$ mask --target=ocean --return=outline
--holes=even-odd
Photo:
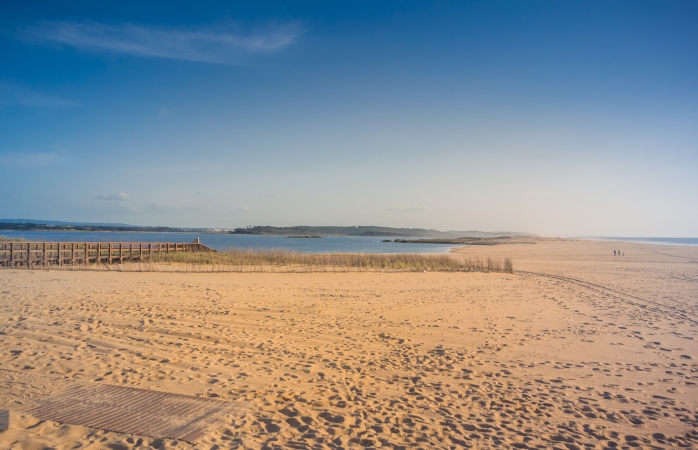
[[[407,253],[438,254],[447,253],[452,249],[460,246],[444,244],[428,244],[386,243],[381,240],[396,238],[377,237],[331,236],[319,238],[290,238],[282,236],[194,233],[184,232],[170,232],[166,233],[150,232],[86,232],[76,231],[72,232],[56,231],[0,231],[0,235],[9,238],[18,238],[43,242],[192,242],[196,237],[200,237],[201,243],[217,250],[234,249],[277,249],[313,253]],[[401,238],[399,239],[420,239],[418,238]]]
[[[648,243],[668,245],[698,245],[698,238],[676,238],[654,237],[594,237],[589,239],[607,240],[616,241],[622,241],[644,243]]]

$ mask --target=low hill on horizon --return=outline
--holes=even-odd
[[[33,224],[38,225],[61,226],[77,226],[100,227],[136,228],[139,228],[139,226],[121,223],[108,223],[67,221],[45,220],[25,219],[0,219],[0,224]]]
[[[236,234],[267,235],[307,235],[344,236],[415,237],[448,238],[459,238],[472,237],[486,238],[530,235],[529,233],[515,232],[487,232],[474,230],[462,231],[451,230],[447,231],[441,231],[433,229],[411,228],[400,228],[373,226],[352,226],[348,227],[338,226],[295,226],[285,227],[263,226],[252,226],[243,228],[237,228],[229,233]]]
[[[167,227],[143,227],[124,224],[92,224],[80,222],[40,221],[24,221],[20,219],[15,221],[4,221],[0,218],[0,231],[18,231],[22,232],[41,231],[59,231],[72,232],[76,231],[97,232],[180,232],[201,231],[201,229],[175,228]]]
[[[410,238],[425,238],[446,239],[469,238],[491,238],[515,236],[533,236],[529,233],[500,231],[488,232],[475,230],[461,231],[454,230],[442,231],[433,229],[385,227],[379,226],[294,226],[286,227],[264,226],[253,226],[232,229],[206,228],[171,227],[161,226],[141,226],[117,223],[73,222],[49,220],[19,219],[0,219],[0,230],[17,231],[76,231],[151,232],[191,232],[224,233],[247,235],[312,236],[348,236]]]

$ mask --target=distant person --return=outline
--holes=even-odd
[[[616,256],[616,250],[614,250],[614,256]]]

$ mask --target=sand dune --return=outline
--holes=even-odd
[[[197,443],[196,448],[335,448],[366,447],[411,448],[669,448],[698,446],[698,249],[624,243],[554,240],[536,243],[459,249],[467,255],[511,256],[522,273],[418,273],[196,274],[83,272],[0,270],[0,408],[11,409],[11,429],[0,434],[0,448],[192,448],[188,443],[95,430],[76,425],[38,420],[22,412],[22,406],[55,391],[60,384],[78,381],[123,385],[245,402],[246,412],[229,416]],[[613,257],[613,248],[624,250],[626,257]]]

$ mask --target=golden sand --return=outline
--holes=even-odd
[[[546,240],[537,243],[464,248],[458,254],[514,258],[515,275],[488,273],[260,273],[182,274],[0,270],[0,370],[0,407],[11,410],[10,430],[0,433],[0,448],[192,448],[189,443],[120,434],[39,420],[21,411],[35,397],[50,395],[56,381],[122,385],[246,402],[246,412],[227,417],[193,448],[332,448],[371,447],[406,448],[666,448],[698,446],[698,248],[590,241]],[[613,249],[620,249],[626,256],[613,257]]]

